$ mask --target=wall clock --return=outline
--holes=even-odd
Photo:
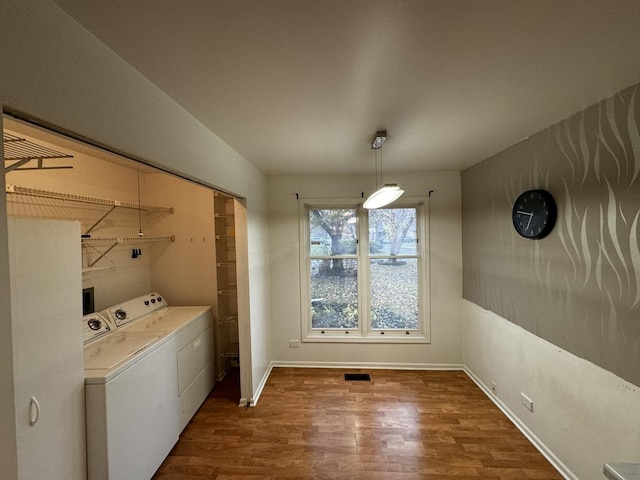
[[[539,239],[544,237],[550,233],[555,224],[557,216],[557,209],[555,201],[552,195],[547,190],[530,190],[522,193],[515,201],[512,212],[512,219],[515,230],[523,237],[530,239]]]

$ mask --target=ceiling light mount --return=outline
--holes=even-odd
[[[374,209],[383,207],[391,203],[400,197],[405,192],[395,184],[383,184],[382,177],[382,146],[387,138],[387,131],[377,131],[371,146],[374,151],[374,157],[375,187],[378,189],[371,195],[367,199],[362,206],[367,209]],[[375,150],[380,150],[380,180],[378,183],[378,159]]]
[[[387,132],[388,131],[385,130],[381,131],[377,131],[371,146],[372,149],[381,149],[383,145],[387,138]]]

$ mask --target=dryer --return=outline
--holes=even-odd
[[[175,336],[175,353],[177,365],[178,381],[174,395],[178,398],[178,430],[183,430],[215,385],[215,365],[213,361],[214,350],[213,333],[213,318],[211,306],[168,306],[165,298],[156,291],[146,295],[132,299],[107,309],[107,313],[116,327],[117,332],[136,333],[157,332],[161,334]]]

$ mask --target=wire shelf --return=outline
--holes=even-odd
[[[111,207],[116,207],[146,211],[165,211],[173,214],[173,207],[166,207],[146,205],[128,202],[80,195],[58,192],[36,189],[9,184],[6,184],[6,193],[45,198],[89,204],[100,205]]]
[[[5,172],[9,172],[15,170],[39,170],[50,169],[73,168],[70,166],[45,166],[42,160],[55,159],[73,158],[73,155],[65,153],[43,146],[21,137],[11,134],[7,132],[3,132],[4,162],[15,162],[5,167]],[[38,165],[29,167],[23,166],[36,159]]]
[[[4,161],[11,161],[41,159],[68,158],[73,158],[73,155],[68,154],[51,149],[9,133],[3,131],[4,157]]]
[[[224,262],[217,262],[216,265],[219,268],[230,267],[234,267],[236,263],[235,261],[228,261]]]
[[[167,241],[174,242],[175,240],[175,236],[162,237],[136,237],[114,237],[110,238],[106,237],[100,238],[92,238],[82,237],[82,245],[86,246],[95,251],[98,255],[88,266],[88,268],[94,267],[103,258],[108,259],[107,254],[118,245],[138,245],[142,243],[147,243]],[[101,251],[96,247],[108,247],[102,251]]]
[[[117,244],[121,244],[128,245],[144,243],[152,243],[166,241],[175,242],[175,236],[155,237],[135,237],[106,237],[86,238],[82,238],[82,244],[97,246],[101,246]]]

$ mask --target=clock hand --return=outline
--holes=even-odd
[[[521,211],[517,211],[517,213],[522,214],[529,215],[527,216],[533,217],[534,215],[533,213]]]
[[[526,228],[528,229],[530,225],[531,221],[533,217],[533,215],[532,213],[529,217],[529,220]]]

